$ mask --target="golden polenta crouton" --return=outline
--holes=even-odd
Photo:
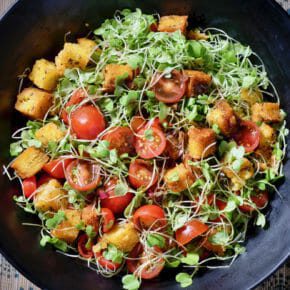
[[[220,130],[223,135],[228,136],[232,134],[237,128],[237,121],[234,110],[233,109],[228,103],[228,102],[224,100],[220,100],[215,104],[214,108],[211,109],[207,115],[207,120],[210,125],[211,126],[215,124],[218,125],[218,126]]]
[[[211,129],[207,128],[199,128],[191,127],[188,132],[189,139],[188,140],[188,152],[191,157],[195,159],[199,159],[208,157],[209,156],[214,154],[216,150],[216,136],[215,132]]]
[[[50,91],[54,90],[56,88],[59,75],[56,65],[52,62],[49,61],[45,59],[40,59],[35,62],[35,63],[29,76],[29,79],[39,88]]]
[[[74,43],[68,43],[68,42],[64,44],[64,47],[55,58],[56,68],[57,66],[58,71],[61,75],[63,74],[65,69],[70,68],[78,68],[85,69],[87,65],[89,62],[92,51],[86,46],[80,44]]]
[[[35,197],[34,200],[34,205],[37,210],[42,212],[51,211],[56,212],[60,209],[64,209],[68,206],[68,201],[66,195],[66,191],[62,189],[62,185],[59,181],[55,179],[51,179],[46,183],[40,186],[36,191]]]
[[[86,226],[89,225],[93,226],[93,227],[96,232],[98,231],[99,221],[99,217],[96,207],[92,205],[88,205],[82,209],[81,216],[82,221],[83,221]]]
[[[43,119],[48,110],[52,105],[53,101],[52,95],[50,93],[43,91],[39,89],[30,87],[31,88],[25,88],[17,97],[17,101],[15,105],[15,109],[17,110],[28,117],[32,119]]]
[[[252,121],[257,122],[267,122],[265,123],[272,122],[279,122],[283,119],[282,118],[280,111],[280,107],[278,103],[265,102],[261,103],[258,103],[254,104],[251,108],[252,114]]]
[[[182,163],[171,169],[167,170],[167,171],[164,176],[164,180],[166,184],[167,188],[173,192],[180,192],[185,190],[191,186],[194,182],[196,178],[193,174],[190,168],[184,167],[186,166]]]
[[[241,99],[242,100],[246,102],[250,105],[261,102],[263,97],[261,92],[257,90],[252,90],[244,88],[242,88],[240,93]]]
[[[11,166],[22,179],[24,179],[32,176],[39,172],[42,168],[44,164],[48,162],[49,158],[45,153],[38,149],[34,147],[29,147],[18,156],[13,162]]]
[[[82,46],[83,48],[87,49],[88,53],[92,53],[95,47],[96,47],[96,43],[92,40],[85,38],[80,38],[78,39],[77,40],[78,44]]]
[[[132,223],[125,223],[123,224],[117,224],[113,226],[113,227],[108,233],[104,234],[101,240],[101,243],[113,244],[115,246],[120,250],[124,252],[130,252],[139,241],[139,236],[137,231]]]
[[[259,147],[269,146],[270,145],[275,142],[275,132],[274,128],[270,126],[265,123],[261,123],[263,124],[259,127],[260,131],[260,142]]]
[[[160,19],[157,30],[160,32],[174,32],[179,30],[184,34],[186,33],[186,29],[188,24],[187,20],[188,18],[188,16],[171,15],[169,16],[162,16]]]
[[[78,238],[79,230],[75,227],[81,223],[81,214],[79,210],[71,209],[64,210],[66,220],[62,221],[57,227],[52,230],[51,231],[51,235],[61,240],[63,240],[67,242],[68,243],[72,243],[76,240],[77,236]]]
[[[125,74],[128,74],[127,80],[132,80],[133,78],[133,72],[132,68],[128,65],[112,64],[107,64],[104,70],[104,82],[103,87],[106,91],[111,92],[113,92],[115,88],[115,82],[117,78],[117,77],[122,76]]]
[[[64,138],[65,134],[65,132],[60,129],[55,123],[50,122],[39,129],[35,132],[35,138],[41,142],[43,146],[47,146],[49,142],[58,142]]]
[[[212,80],[211,76],[201,71],[193,70],[184,70],[184,74],[189,77],[189,80],[187,86],[186,92],[186,96],[190,97],[193,96],[197,96],[206,92],[211,84],[211,80]]]
[[[204,33],[200,32],[200,30],[196,29],[194,30],[190,30],[187,35],[188,40],[189,39],[196,40],[206,40],[210,37]]]

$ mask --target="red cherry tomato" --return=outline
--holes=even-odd
[[[175,234],[177,242],[182,245],[184,245],[188,243],[193,239],[198,236],[202,234],[208,230],[208,226],[202,222],[194,219],[188,222],[182,227],[177,230]]]
[[[166,147],[166,139],[164,134],[161,130],[154,126],[143,128],[137,132],[136,142],[135,143],[135,147],[136,151],[140,157],[146,159],[150,159],[158,156],[162,154]]]
[[[221,200],[217,199],[216,201],[216,205],[219,210],[222,211],[224,210],[227,205],[227,203]],[[221,215],[211,221],[215,222],[222,222],[223,218],[225,217],[224,214],[219,214]]]
[[[113,212],[108,208],[101,208],[101,214],[103,219],[103,223],[102,230],[105,234],[107,232],[113,227],[115,220],[115,218]]]
[[[159,79],[157,83],[154,86],[155,97],[160,101],[166,103],[175,103],[179,102],[182,97],[184,96],[186,89],[186,84],[188,79],[189,78],[182,73],[182,72],[175,70],[173,70],[170,75],[172,76],[168,78],[164,76],[160,78],[160,74],[158,74],[156,78]]]
[[[105,129],[105,120],[103,115],[100,110],[96,107],[92,105],[85,105],[72,112],[71,117],[71,123],[72,131],[76,134],[77,138],[81,139],[92,140],[96,139],[99,134]]]
[[[53,160],[45,164],[42,169],[53,177],[56,178],[65,178],[65,169],[72,161],[72,159],[69,159],[59,158],[54,160]]]
[[[155,22],[151,24],[149,28],[151,32],[157,32],[158,30],[158,26],[156,22]]]
[[[86,96],[86,92],[82,89],[76,89],[78,90],[74,91],[70,99],[66,104],[64,109],[61,112],[61,117],[66,124],[68,124],[69,123],[68,116],[69,115],[66,109],[74,105],[76,105],[80,103]]]
[[[22,187],[23,193],[27,199],[28,198],[31,197],[32,193],[33,194],[37,187],[36,178],[37,177],[33,176],[28,178],[27,178],[22,181]]]
[[[53,179],[51,176],[45,173],[46,174],[42,174],[38,180],[37,183],[37,187],[38,187],[48,182],[49,182],[49,180]]]
[[[117,127],[113,128],[102,137],[102,139],[107,141],[110,143],[109,148],[110,149],[115,149],[117,150],[119,155],[126,153],[133,155],[135,152],[134,143],[135,137],[132,131],[129,127]]]
[[[103,255],[103,251],[96,253],[96,259],[100,266],[101,266],[107,270],[114,271],[116,271],[121,265],[121,263],[117,263],[110,260],[107,260]]]
[[[259,128],[254,122],[250,121],[242,121],[237,132],[235,133],[233,137],[237,144],[244,147],[246,152],[251,152],[255,150],[258,146],[260,141],[260,132]]]
[[[146,125],[146,122],[144,118],[140,116],[136,116],[132,117],[132,118],[130,122],[130,126],[133,132],[136,133],[142,128]]]
[[[101,178],[100,177],[100,169],[99,165],[96,164],[88,161],[78,160],[73,160],[67,167],[65,172],[66,178],[71,187],[79,191],[88,191],[93,189],[97,187],[100,182]]]
[[[146,256],[143,250],[142,244],[138,243],[134,248],[129,255],[129,259],[126,260],[127,267],[129,271],[129,272],[133,273],[136,271],[138,271],[138,275],[140,275],[142,279],[152,279],[158,276],[163,269],[164,267],[165,262],[161,255],[162,251],[157,247],[156,246],[152,248],[152,252]],[[140,269],[142,270],[140,272],[139,269]],[[143,265],[145,264],[146,266]]]
[[[133,216],[133,222],[136,228],[140,230],[145,229],[164,229],[164,228],[167,224],[167,223],[164,211],[162,208],[156,205],[145,205],[140,207],[135,211],[135,212]]]
[[[86,247],[89,239],[87,235],[85,234],[83,234],[79,237],[78,242],[78,251],[81,256],[87,259],[89,259],[93,257],[93,255],[92,246],[93,246],[91,242],[89,244],[89,248]]]
[[[101,206],[104,208],[108,208],[115,214],[122,214],[125,209],[129,204],[134,196],[132,193],[128,192],[124,195],[120,196],[115,196],[115,192],[114,191],[118,181],[116,178],[112,178],[109,182],[105,184],[104,188],[99,190],[98,191],[101,201]]]
[[[252,195],[251,198],[252,201],[256,204],[257,208],[261,209],[265,207],[267,204],[269,200],[269,196],[267,192],[261,192],[256,195]],[[244,212],[250,212],[254,211],[254,209],[251,205],[245,204],[239,206],[239,209]]]
[[[158,174],[157,172],[153,172],[153,166],[147,161],[140,159],[136,159],[131,162],[129,168],[129,181],[132,186],[137,189],[137,188],[142,187],[146,187],[155,185],[158,180]]]

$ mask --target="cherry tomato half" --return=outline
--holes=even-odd
[[[161,130],[154,126],[150,126],[152,127],[147,127],[143,128],[137,132],[136,142],[135,143],[135,147],[136,151],[140,157],[146,159],[150,159],[158,156],[162,154],[166,147],[166,139],[164,134]]]
[[[37,186],[36,177],[34,176],[27,178],[22,181],[22,187],[23,193],[27,199],[28,198],[31,197],[31,196],[35,191],[37,188]]]
[[[64,109],[61,112],[61,117],[66,124],[68,124],[69,123],[68,116],[69,115],[66,109],[74,105],[76,105],[80,103],[86,96],[86,92],[82,89],[78,89],[74,91],[70,99],[66,104]]]
[[[114,262],[110,260],[107,260],[103,255],[103,251],[101,252],[97,252],[96,255],[96,259],[100,266],[101,266],[107,270],[114,271],[115,271],[119,268],[121,264],[119,263]]]
[[[208,230],[208,226],[202,222],[198,220],[195,219],[188,222],[182,227],[177,230],[175,234],[176,239],[179,244],[184,245],[190,242],[191,240],[207,231]]]
[[[132,117],[132,118],[130,122],[130,126],[133,132],[136,133],[142,128],[146,125],[146,121],[143,117],[139,116],[136,116]]]
[[[51,176],[55,178],[65,178],[65,169],[72,161],[72,159],[69,159],[60,158],[53,160],[45,164],[42,169],[46,172]]]
[[[73,160],[67,167],[65,171],[66,178],[71,187],[79,191],[86,191],[91,190],[98,186],[100,182],[101,178],[100,177],[100,169],[99,165],[96,164],[88,161],[78,160]]]
[[[71,123],[72,131],[76,134],[77,138],[81,139],[92,140],[96,139],[99,134],[105,129],[105,121],[104,117],[99,108],[92,105],[84,105],[72,112],[71,117]]]
[[[133,222],[136,228],[140,230],[145,229],[156,229],[154,230],[161,229],[162,231],[167,224],[164,211],[162,208],[156,205],[146,205],[139,207],[135,212],[133,216]]]
[[[83,257],[87,259],[88,259],[92,258],[94,254],[93,255],[92,246],[93,246],[92,242],[90,242],[88,243],[89,238],[88,237],[86,234],[82,234],[79,238],[78,240],[78,244],[77,245],[79,254]],[[87,247],[88,245],[88,249]]]
[[[108,208],[101,208],[101,213],[103,221],[102,231],[105,233],[109,231],[113,226],[115,221],[115,218],[113,212]]]
[[[116,149],[119,155],[126,153],[133,155],[135,152],[134,143],[135,137],[132,131],[129,127],[116,127],[114,128],[113,128],[102,137],[102,139],[107,141],[110,143],[109,148],[110,149]]]
[[[37,182],[37,187],[38,187],[48,182],[52,179],[53,179],[53,177],[45,173],[41,175]]]
[[[256,204],[257,208],[261,209],[265,207],[267,204],[269,200],[269,196],[267,192],[265,191],[263,192],[261,192],[256,195],[252,195],[251,198],[252,201]],[[244,204],[239,206],[239,209],[244,212],[250,212],[254,211],[254,209],[251,205],[247,204]]]
[[[163,76],[161,79],[159,73],[156,77],[156,78],[160,78],[158,81],[154,86],[155,97],[160,101],[166,103],[175,103],[179,102],[182,97],[184,96],[186,89],[186,85],[188,78],[187,76],[186,76],[181,72],[177,70],[173,70],[170,74],[170,77]]]
[[[120,196],[116,196],[115,193],[115,188],[118,182],[119,181],[115,178],[111,178],[109,182],[106,183],[103,189],[99,189],[98,191],[101,201],[101,206],[104,208],[108,208],[115,214],[122,214],[125,209],[131,201],[134,195],[132,193],[128,192],[125,194]]]
[[[126,261],[127,267],[129,271],[129,272],[133,273],[137,270],[142,279],[152,279],[158,276],[163,269],[165,264],[165,260],[161,257],[162,251],[157,247],[156,246],[152,248],[152,252],[146,255],[145,254],[142,245],[139,242],[134,248],[129,255],[129,257]],[[143,270],[139,271],[139,266]],[[143,265],[145,264],[146,266]]]
[[[149,185],[151,186],[155,185],[158,180],[158,174],[157,172],[153,172],[153,166],[147,161],[140,159],[136,159],[131,162],[129,168],[129,181],[131,185],[135,188],[143,187],[147,188]]]
[[[258,146],[260,141],[260,132],[259,128],[254,122],[250,121],[242,121],[237,131],[234,135],[233,137],[237,144],[244,147],[246,152],[251,152],[255,150]]]

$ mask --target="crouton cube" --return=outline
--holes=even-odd
[[[99,217],[96,207],[92,205],[88,205],[82,209],[81,216],[82,221],[83,221],[86,226],[90,225],[93,226],[94,230],[97,232],[98,232],[99,222]]]
[[[25,88],[17,97],[17,101],[14,108],[26,116],[32,119],[43,119],[45,115],[53,103],[53,98],[51,94],[47,92],[43,91],[39,89],[30,87],[31,88]]]
[[[35,63],[29,76],[29,78],[38,88],[50,91],[54,90],[56,88],[59,75],[56,65],[52,62],[49,61],[45,59],[40,59],[35,62]]]
[[[89,50],[88,47],[80,44],[72,43],[65,43],[64,47],[55,58],[55,61],[58,72],[62,75],[67,68],[78,68],[85,69],[87,65],[89,62],[92,51]]]
[[[126,74],[128,74],[127,80],[132,80],[133,78],[133,72],[132,68],[128,65],[112,64],[107,64],[104,70],[104,81],[103,88],[108,92],[113,92],[115,88],[115,84],[117,77],[122,76]]]
[[[167,188],[173,192],[179,192],[183,191],[187,189],[193,184],[196,179],[196,178],[193,174],[190,168],[185,167],[182,163],[171,169],[167,170],[167,171],[164,176],[164,180],[166,184]]]
[[[211,109],[207,115],[207,120],[211,127],[215,124],[219,127],[220,130],[223,135],[228,136],[232,134],[232,133],[236,131],[238,123],[237,120],[235,113],[233,109],[228,103],[228,102],[224,100],[220,100],[215,104],[214,108]]]
[[[206,93],[210,85],[212,80],[211,76],[201,71],[193,70],[184,70],[184,74],[189,78],[186,91],[185,95],[189,97],[193,96],[197,96]]]
[[[38,149],[34,147],[29,147],[18,156],[13,162],[11,166],[22,179],[28,178],[35,175],[37,173],[42,169],[43,165],[47,163],[49,159],[49,158],[45,153]]]
[[[46,183],[40,186],[35,192],[34,205],[37,210],[41,212],[45,212],[49,211],[56,212],[61,209],[65,209],[68,205],[68,201],[66,196],[66,192],[62,187],[61,183],[56,179],[51,179]]]
[[[206,40],[210,37],[206,34],[199,31],[201,30],[196,29],[194,30],[190,30],[187,35],[188,40],[189,39],[196,40]]]
[[[57,227],[51,230],[51,235],[59,239],[67,242],[68,243],[72,243],[77,239],[79,232],[80,231],[76,228],[81,222],[81,214],[79,210],[71,209],[64,210],[66,220],[62,221]]]
[[[216,150],[216,136],[215,132],[211,129],[207,128],[199,128],[191,127],[188,132],[189,139],[188,140],[188,152],[191,157],[195,159],[202,159],[214,154]]]
[[[122,224],[117,224],[113,226],[113,227],[108,233],[104,234],[101,240],[102,243],[112,244],[118,248],[120,250],[124,252],[130,252],[135,246],[139,241],[139,235],[137,231],[132,223],[126,223]]]
[[[259,127],[260,133],[260,142],[259,147],[263,147],[268,146],[274,143],[276,137],[274,128],[270,126],[265,123],[261,123],[263,124]]]
[[[282,118],[280,111],[280,107],[278,103],[262,102],[264,103],[258,103],[254,104],[251,108],[252,114],[252,121],[256,122],[256,123],[260,122],[264,122],[268,123],[273,122],[279,122],[283,119]]]
[[[241,99],[242,100],[246,102],[250,105],[252,105],[256,103],[258,103],[262,101],[263,97],[261,92],[257,90],[253,90],[242,88],[240,93]]]
[[[49,122],[51,123],[48,123],[39,129],[35,132],[35,138],[41,142],[43,146],[47,146],[49,142],[58,142],[64,138],[65,134],[65,132],[60,129],[55,123]]]
[[[77,40],[78,44],[84,48],[87,49],[88,53],[92,53],[96,46],[96,43],[92,40],[85,38],[80,38],[78,39]]]
[[[169,16],[162,16],[160,19],[157,30],[160,32],[174,32],[179,30],[184,34],[186,33],[186,29],[188,24],[187,20],[188,18],[188,16],[171,15]]]

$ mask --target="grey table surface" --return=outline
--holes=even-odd
[[[0,290],[38,290],[39,288],[32,283],[19,273],[4,257],[0,255]],[[286,290],[290,289],[290,258],[284,265],[283,265],[270,277],[266,280],[263,284],[256,288],[256,290]],[[0,16],[4,14],[17,0],[0,0]],[[277,1],[290,15],[290,0],[277,0]],[[65,288],[61,290],[66,290]]]

